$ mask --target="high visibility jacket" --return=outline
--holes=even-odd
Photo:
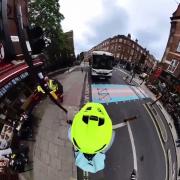
[[[53,83],[53,80],[49,80],[48,83],[49,88],[53,91],[57,91],[58,89],[58,85]]]
[[[37,87],[38,92],[40,92],[44,94],[45,94],[45,92],[39,84]]]

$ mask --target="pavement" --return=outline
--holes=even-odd
[[[73,70],[57,76],[53,78],[56,78],[63,84],[64,88],[64,99],[63,106],[67,108],[69,112],[67,118],[64,112],[51,102],[48,98],[42,101],[35,109],[33,113],[38,120],[38,125],[37,132],[35,137],[36,141],[31,148],[31,150],[33,153],[32,157],[33,161],[33,170],[29,172],[23,173],[20,174],[20,179],[33,180],[77,180],[77,169],[74,165],[74,155],[72,147],[72,143],[69,141],[67,137],[69,125],[68,126],[65,119],[72,119],[75,113],[79,110],[83,87],[84,82],[85,72],[81,73],[80,69],[73,69]]]

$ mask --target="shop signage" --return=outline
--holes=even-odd
[[[26,78],[29,74],[27,73],[29,72],[25,72],[15,78],[13,79],[4,86],[1,88],[0,89],[0,97],[1,97],[8,92],[10,88],[11,88],[19,82]]]

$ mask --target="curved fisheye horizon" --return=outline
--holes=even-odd
[[[112,37],[116,35],[126,35],[129,33],[131,34],[133,39],[138,39],[140,45],[149,50],[151,54],[155,56],[157,60],[161,60],[166,46],[169,35],[170,29],[170,18],[177,7],[178,1],[171,0],[149,1],[145,1],[141,0],[135,1],[131,0],[125,1],[118,0],[114,1],[106,0],[83,2],[82,0],[78,0],[75,2],[70,1],[72,0],[61,1],[61,10],[66,18],[62,23],[62,28],[66,31],[73,29],[74,33],[75,53],[78,54],[83,51],[88,51],[94,46],[100,43],[106,39]]]
[[[146,1],[140,0],[75,0],[31,0],[27,1],[21,0],[0,0],[0,180],[180,180],[180,2],[173,0]]]

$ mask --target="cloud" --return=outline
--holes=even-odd
[[[87,26],[88,26],[91,32],[91,34],[86,33],[86,41],[89,46],[94,46],[98,44],[102,41],[108,38],[118,34],[127,34],[128,26],[128,21],[129,19],[128,14],[125,9],[122,8],[118,6],[117,5],[115,1],[107,0],[103,0],[103,6],[102,10],[103,10],[101,15],[97,17],[92,19],[91,21],[87,22]]]
[[[156,57],[160,59],[162,56],[166,47],[167,42],[169,34],[170,28],[170,23],[168,24],[162,17],[158,17],[160,18],[154,19],[154,22],[150,24],[146,23],[148,24],[145,26],[138,27],[134,32],[135,37],[139,40],[139,44],[151,51],[149,52],[152,54]]]
[[[64,30],[67,31],[73,29],[74,33],[74,37],[76,54],[82,51],[88,50],[102,41],[106,39],[115,35],[121,34],[126,35],[129,33],[131,33],[133,39],[138,39],[140,44],[144,47],[148,49],[156,58],[161,59],[166,46],[169,34],[170,28],[170,20],[169,18],[176,9],[177,8],[177,4],[171,0],[153,0],[149,1],[139,0],[97,0],[75,0],[77,1],[69,0],[62,0],[60,3],[62,8],[65,19],[62,25]]]

